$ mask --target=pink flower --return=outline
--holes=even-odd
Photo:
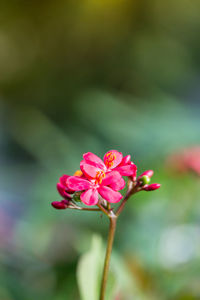
[[[192,147],[186,148],[170,156],[167,161],[167,164],[168,168],[169,166],[175,171],[182,172],[180,173],[185,173],[191,171],[193,171],[196,175],[200,176],[200,146],[196,146]]]
[[[134,176],[136,173],[137,167],[131,162],[131,158],[129,154],[123,158],[123,157],[122,153],[115,150],[109,150],[104,156],[104,161],[102,161],[99,157],[94,154],[90,152],[86,153],[83,155],[83,159],[80,164],[80,167],[85,176],[89,178],[93,178],[95,177],[97,172],[101,172],[108,173],[112,171],[117,171],[123,176]]]
[[[97,205],[100,197],[111,203],[117,203],[124,197],[118,192],[125,187],[125,182],[122,176],[126,176],[129,177],[129,190],[131,186],[134,193],[142,190],[151,191],[160,188],[160,184],[150,184],[150,179],[153,175],[153,170],[148,170],[144,172],[136,179],[137,171],[137,167],[131,160],[131,156],[129,155],[123,157],[122,153],[115,150],[109,150],[104,156],[103,161],[96,155],[90,152],[83,154],[83,159],[80,163],[80,169],[75,172],[73,176],[65,175],[62,176],[57,184],[57,190],[64,199],[60,202],[56,201],[52,202],[52,206],[58,209],[63,209],[69,206],[70,203],[73,207],[74,201],[81,201],[87,205]]]
[[[125,182],[119,173],[115,171],[106,174],[100,167],[101,163],[100,159],[97,157],[100,160],[93,161],[93,164],[97,164],[95,165],[86,164],[84,167],[84,171],[91,178],[87,179],[83,178],[74,176],[68,177],[67,181],[67,185],[70,189],[78,191],[83,191],[80,198],[83,203],[87,205],[96,205],[98,202],[98,198],[99,194],[106,200],[111,203],[116,203],[120,201],[123,196],[117,191],[124,188]],[[93,154],[91,158],[94,158]]]

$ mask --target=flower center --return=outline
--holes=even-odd
[[[114,162],[115,158],[116,160],[116,155],[112,152],[110,152],[106,154],[105,164],[107,168],[109,168],[113,166]]]
[[[95,184],[101,184],[103,179],[105,178],[105,172],[103,171],[97,171],[95,179]]]

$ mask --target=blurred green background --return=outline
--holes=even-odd
[[[71,174],[78,169],[83,152],[91,151],[102,157],[109,149],[115,149],[131,155],[139,170],[154,169],[155,173],[152,181],[162,183],[162,189],[151,193],[140,193],[130,200],[119,221],[115,243],[111,274],[113,278],[113,296],[107,300],[181,300],[200,299],[200,195],[199,177],[189,172],[180,175],[167,165],[168,157],[187,147],[200,145],[200,37],[200,2],[196,0],[142,0],[60,0],[54,1],[0,0],[0,222],[0,300],[81,300],[77,282],[76,271],[83,254],[89,251],[93,233],[102,236],[106,242],[108,222],[97,213],[76,212],[71,210],[57,211],[52,208],[50,202],[61,199],[56,190],[56,184],[61,174]],[[88,290],[92,283],[88,280]]]

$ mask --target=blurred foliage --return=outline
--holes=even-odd
[[[83,152],[91,151],[101,156],[109,149],[117,149],[126,154],[130,153],[141,172],[147,168],[156,170],[152,181],[162,183],[162,189],[154,193],[142,193],[130,200],[119,221],[114,248],[113,262],[111,266],[110,284],[115,300],[127,300],[135,298],[142,300],[187,300],[200,298],[199,276],[200,220],[199,178],[191,174],[177,174],[166,164],[168,155],[182,148],[200,144],[199,130],[200,126],[199,111],[200,45],[199,41],[200,21],[199,15],[200,5],[199,0],[140,1],[124,0],[85,0],[79,1],[65,0],[49,1],[1,0],[0,5],[0,178],[0,300],[72,300],[81,298],[76,276],[76,271],[85,254],[89,251],[93,233],[99,234],[106,240],[107,220],[96,213],[53,210],[49,202],[59,199],[55,186],[62,173],[72,174],[78,167]]]

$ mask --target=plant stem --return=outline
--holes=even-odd
[[[129,185],[128,190],[121,204],[118,208],[115,214],[116,214],[117,218],[122,211],[123,210],[126,203],[130,196],[134,194],[136,191],[134,191],[134,189],[133,182],[130,181]]]
[[[73,209],[84,211],[102,211],[98,208],[91,208],[76,206],[70,205],[66,208]]]
[[[79,210],[90,211],[100,211],[100,209],[94,208],[80,207],[82,208],[78,208]]]
[[[105,213],[109,218],[110,216],[109,215],[109,211],[105,208],[99,203],[97,205],[102,212]]]
[[[100,203],[97,204],[98,206],[109,218],[110,223],[109,230],[108,238],[107,247],[104,264],[103,274],[102,278],[100,296],[99,300],[103,300],[105,299],[106,287],[108,277],[110,261],[113,243],[115,234],[116,226],[117,219],[120,214],[124,208],[125,205],[130,196],[137,192],[138,191],[136,186],[134,186],[133,181],[129,180],[127,193],[126,194],[121,204],[118,208],[115,214],[111,208],[110,203],[108,203],[107,209],[103,207]]]
[[[110,260],[112,249],[114,238],[116,226],[117,217],[113,214],[112,216],[109,216],[109,220],[110,222],[108,238],[106,254],[104,264],[103,274],[102,278],[101,287],[100,296],[99,300],[104,300],[105,298],[106,287],[108,276],[110,261]]]

